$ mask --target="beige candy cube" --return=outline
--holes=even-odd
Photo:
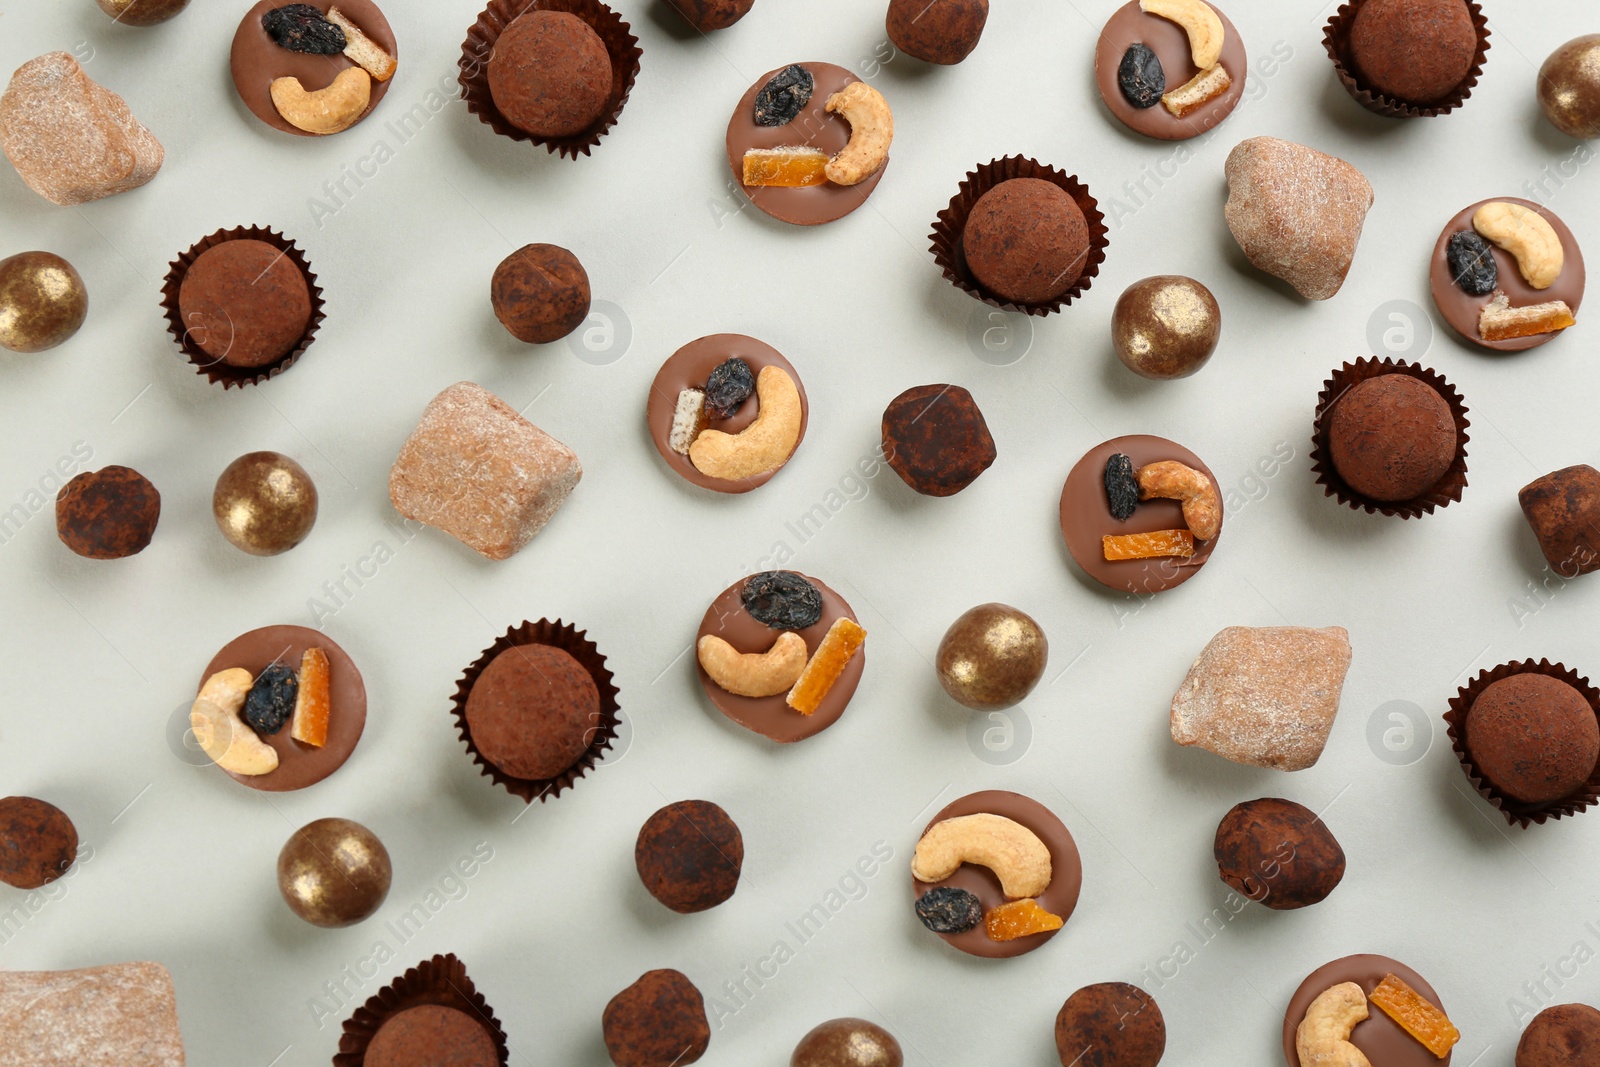
[[[549,521],[581,479],[582,465],[571,450],[524,418],[501,399],[475,383],[463,382],[448,387],[430,402],[391,469],[390,498],[400,514],[444,531],[490,559],[504,560],[525,546]]]
[[[58,972],[0,972],[0,1067],[183,1067],[185,1061],[173,983],[167,968],[155,963],[137,962]]]

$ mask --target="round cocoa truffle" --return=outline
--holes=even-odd
[[[77,854],[78,834],[70,818],[54,805],[31,797],[11,796],[0,800],[0,880],[19,889],[32,890],[56,881],[72,866]]]
[[[467,697],[465,714],[472,743],[489,762],[510,776],[539,780],[553,778],[572,767],[590,746],[591,732],[600,721],[598,688],[592,676],[567,652],[549,645],[519,645],[503,650],[484,668]]]
[[[484,1027],[470,1015],[456,1008],[433,1004],[424,1004],[402,1010],[387,1019],[370,1041],[362,1061],[363,1067],[499,1067],[499,1057],[494,1042]]]
[[[1140,988],[1126,983],[1102,983],[1081,988],[1069,997],[1058,1014],[1056,1022],[1056,1043],[1062,1065],[1069,1067],[1154,1067],[1162,1059],[1166,1042],[1166,1030],[1160,1010],[1153,998]]]
[[[1034,178],[1015,178],[1003,182],[984,193],[973,207],[962,234],[962,247],[968,266],[979,283],[1006,301],[1022,304],[1044,303],[1057,297],[1076,284],[1086,264],[1089,250],[1089,228],[1084,214],[1070,194],[1052,182]]]
[[[909,388],[889,403],[882,420],[882,443],[889,466],[916,492],[933,497],[948,497],[963,490],[994,463],[998,452],[986,421],[968,389],[948,383]]]
[[[1536,805],[1549,804],[1579,791],[1594,772],[1600,757],[1600,722],[1584,694],[1564,680],[1528,671],[1493,682],[1477,696],[1467,714],[1465,725],[1467,752],[1489,785],[1518,803]]]
[[[839,1018],[820,1024],[803,1037],[792,1053],[789,1067],[903,1067],[903,1054],[899,1043],[889,1032],[869,1021],[856,1018]]]
[[[668,4],[673,8],[698,31],[705,32],[727,28],[742,19],[753,8],[754,0],[668,0]]]
[[[491,301],[496,316],[511,334],[522,341],[533,344],[549,343],[565,337],[582,324],[588,316],[591,303],[591,290],[587,273],[575,255],[567,249],[551,244],[528,244],[504,259],[495,270],[491,284]]]
[[[702,995],[688,978],[674,969],[649,971],[607,1003],[602,1016],[603,1040],[616,1067],[680,1067],[698,1061],[709,1047],[710,1033]]]
[[[189,267],[179,289],[178,305],[188,338],[206,354],[231,366],[253,368],[269,365],[289,354],[300,342],[312,317],[311,297],[307,279],[297,264],[273,244],[253,239],[229,240],[205,250]]]
[[[602,40],[596,31],[576,15],[566,12],[534,9],[519,16],[498,37],[486,68],[493,103],[510,123],[537,137],[568,137],[581,133],[604,115],[611,90],[613,64]]]
[[[127,467],[112,465],[97,471],[80,473],[63,487],[56,499],[56,526],[61,541],[78,555],[93,559],[116,559],[137,554],[150,544],[160,516],[160,495],[154,486],[138,472]]]
[[[1240,894],[1276,910],[1293,910],[1315,904],[1326,898],[1340,884],[1346,868],[1345,854],[1329,829],[1314,812],[1295,802],[1276,798],[1265,798],[1236,805],[1220,822],[1213,847],[1222,880]]]
[[[1449,404],[1435,389],[1422,380],[1403,374],[1386,374],[1363,381],[1349,390],[1333,407],[1326,435],[1332,464],[1341,478],[1356,492],[1377,501],[1396,502],[1420,497],[1435,485],[1451,468],[1457,452],[1457,431]]]
[[[1531,1021],[1520,1039],[1515,1056],[1515,1067],[1600,1067],[1600,1011],[1585,1004],[1565,1004],[1550,1007],[1542,1011]]]
[[[1359,7],[1350,31],[1350,48],[1355,74],[1367,84],[1363,86],[1410,104],[1427,105],[1449,96],[1469,74],[1478,49],[1478,35],[1465,0],[1368,0]]]
[[[926,62],[943,65],[958,64],[978,45],[989,11],[989,0],[891,0],[886,19],[887,34],[894,45],[901,51]]]
[[[636,842],[635,859],[640,879],[652,896],[672,910],[685,915],[706,910],[725,902],[736,892],[745,851],[739,828],[721,807],[709,801],[689,800],[667,805],[653,814],[641,829]]]

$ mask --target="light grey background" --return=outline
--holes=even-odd
[[[598,1017],[608,998],[650,967],[679,967],[722,1006],[706,1063],[782,1063],[805,1030],[835,1015],[866,1015],[897,1032],[911,1063],[1052,1064],[1055,1011],[1081,984],[1137,981],[1159,999],[1173,1064],[1277,1063],[1282,1007],[1305,973],[1348,952],[1389,953],[1429,976],[1463,1033],[1457,1064],[1509,1065],[1519,1029],[1510,1000],[1600,998],[1597,817],[1513,831],[1469,789],[1438,720],[1455,688],[1483,667],[1532,655],[1600,672],[1593,620],[1600,578],[1565,584],[1548,573],[1516,506],[1516,489],[1550,469],[1594,460],[1595,355],[1585,326],[1525,356],[1491,356],[1460,344],[1431,312],[1425,263],[1444,220],[1481,197],[1538,193],[1586,240],[1597,232],[1592,154],[1541,123],[1532,94],[1537,64],[1564,39],[1597,27],[1582,0],[1492,3],[1495,46],[1469,107],[1445,119],[1399,123],[1368,116],[1338,87],[1319,41],[1330,5],[1234,0],[1253,63],[1249,98],[1215,135],[1182,148],[1133,138],[1108,118],[1091,85],[1092,44],[1116,0],[997,0],[979,50],[952,70],[886,56],[882,0],[762,0],[739,25],[705,40],[679,31],[654,0],[620,0],[644,47],[643,69],[621,121],[592,156],[572,163],[496,136],[448,96],[473,3],[388,0],[402,55],[394,88],[368,122],[326,141],[284,137],[250,117],[231,90],[226,54],[243,2],[206,0],[154,30],[113,26],[89,0],[8,0],[0,9],[0,69],[51,49],[72,49],[166,144],[167,165],[149,187],[78,209],[54,207],[0,173],[0,254],[45,247],[73,261],[92,292],[89,323],[61,349],[0,360],[0,511],[59,484],[51,470],[76,447],[149,475],[164,497],[152,547],[121,563],[79,560],[56,541],[48,504],[0,547],[1,791],[48,797],[76,819],[85,854],[48,901],[5,890],[0,907],[25,906],[0,945],[0,967],[40,970],[153,958],[173,970],[192,1064],[326,1064],[348,1007],[311,1001],[340,980],[356,1002],[433,952],[458,952],[506,1026],[516,1064],[603,1065]],[[342,772],[304,793],[266,797],[174,756],[168,733],[217,647],[259,624],[318,622],[314,599],[381,543],[394,555],[321,622],[363,668],[371,702],[366,736]],[[778,543],[851,600],[871,634],[865,678],[845,719],[817,739],[782,751],[724,721],[702,697],[687,649],[708,600],[772,556]],[[543,615],[585,625],[614,665],[631,734],[625,750],[559,800],[528,810],[475,773],[447,715],[455,676],[507,625]],[[982,787],[1021,790],[1053,808],[1077,836],[1087,871],[1079,911],[1046,949],[1012,961],[976,961],[947,950],[911,917],[907,867],[917,832],[939,804]],[[587,476],[549,528],[513,561],[491,564],[433,530],[404,541],[385,492],[388,467],[428,398],[462,378],[485,384],[580,454]],[[1459,386],[1471,409],[1471,484],[1462,502],[1419,522],[1384,521],[1325,500],[1307,472],[1311,408],[1330,368],[1368,353],[1374,327]],[[1084,300],[1046,320],[1001,320],[942,280],[925,248],[932,219],[975,163],[1023,152],[1081,176],[1116,216],[1107,263]],[[888,174],[865,209],[823,229],[793,230],[742,207],[722,154],[728,109],[767,69],[815,58],[866,74],[894,105],[898,133]],[[1221,548],[1199,579],[1149,602],[1109,595],[1077,574],[1056,532],[1057,495],[1071,463],[1103,438],[1158,432],[1196,449],[1233,496]],[[1168,739],[1166,705],[1195,653],[1226,624],[1346,625],[1356,648],[1339,721],[1319,766],[1294,776],[1238,767]],[[660,362],[684,341],[719,330],[754,333],[792,358],[812,399],[810,436],[783,474],[748,498],[709,496],[670,475],[644,434],[644,394]],[[305,248],[327,294],[327,321],[301,364],[267,386],[224,394],[178,358],[157,305],[167,261],[212,229],[254,223],[282,228]],[[1349,282],[1333,301],[1309,305],[1244,265],[1222,222],[1226,152],[1251,134],[1285,135],[1352,160],[1378,192]],[[1322,809],[1350,857],[1346,883],[1322,906],[1286,915],[1251,907],[1205,941],[1196,931],[1227,899],[1211,859],[1212,831],[1229,805],[1268,794]],[[858,478],[888,400],[929,381],[970,387],[998,438],[999,462],[956,499],[918,499],[890,472]],[[929,661],[947,624],[988,599],[1032,612],[1053,644],[1047,680],[1022,708],[1007,752],[1004,722],[972,722],[938,690]],[[386,841],[397,870],[388,904],[362,927],[322,932],[293,919],[275,892],[274,857],[294,827],[329,814],[362,820]],[[637,827],[666,801],[713,798],[739,821],[748,847],[744,881],[733,901],[699,917],[673,916],[644,894],[632,866]],[[574,248],[631,341],[608,352],[597,320],[586,352],[515,343],[490,314],[487,279],[500,258],[529,240]],[[1165,271],[1202,278],[1225,309],[1223,347],[1197,378],[1147,385],[1114,363],[1107,330],[1116,294],[1140,277]],[[311,539],[284,557],[255,560],[229,547],[208,517],[212,483],[230,459],[256,448],[291,453],[317,478],[323,510]],[[394,155],[330,216],[310,203],[382,142]],[[804,945],[785,926],[819,902],[838,909]],[[1411,714],[1419,727],[1398,755],[1368,741]],[[760,988],[748,978],[782,939],[794,952]],[[846,876],[877,845],[894,859],[860,883]],[[428,921],[405,943],[388,926],[420,903]],[[804,544],[789,528],[819,503],[829,518]],[[493,852],[470,880],[446,880],[475,847]],[[404,144],[387,125],[420,105],[421,129]]]

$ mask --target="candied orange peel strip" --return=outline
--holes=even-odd
[[[1191,557],[1196,553],[1194,535],[1188,530],[1167,530],[1146,533],[1122,535],[1104,535],[1102,539],[1104,558],[1109,561],[1135,560],[1159,557]]]
[[[330,716],[330,664],[326,652],[320,648],[307,648],[302,655],[299,672],[299,684],[292,721],[291,736],[294,740],[317,747],[326,745]]]
[[[1163,95],[1160,101],[1174,117],[1183,119],[1206,104],[1224,94],[1232,85],[1231,77],[1220,63],[1200,73],[1182,86]]]
[[[1064,920],[1040,906],[1035,899],[1023,899],[1006,903],[989,910],[985,915],[985,926],[988,936],[995,941],[1009,941],[1036,934],[1059,930],[1064,924]]]
[[[1442,1011],[1419,994],[1401,979],[1388,973],[1368,999],[1439,1059],[1445,1058],[1460,1039],[1459,1031]]]
[[[1577,324],[1569,304],[1559,300],[1513,308],[1507,295],[1500,291],[1480,312],[1479,330],[1481,338],[1486,341],[1502,341],[1561,331]]]
[[[827,182],[826,169],[829,162],[829,156],[816,148],[802,146],[765,149],[749,149],[743,157],[743,185],[751,187],[787,187],[791,188],[817,186]]]
[[[860,625],[848,617],[840,617],[832,625],[786,697],[787,705],[805,716],[815,713],[850,661],[860,649],[867,635]]]

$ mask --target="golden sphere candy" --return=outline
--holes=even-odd
[[[121,24],[139,27],[152,26],[176,16],[188,6],[189,0],[97,0],[99,7],[108,15]]]
[[[884,1029],[868,1021],[856,1018],[839,1018],[819,1025],[803,1037],[791,1055],[790,1067],[904,1067],[902,1051],[896,1039]]]
[[[391,859],[381,841],[368,828],[346,818],[323,818],[303,826],[286,842],[277,860],[278,889],[293,912],[308,923],[325,928],[345,927],[362,921],[376,912],[386,898],[392,879]]]
[[[1028,615],[1004,604],[988,603],[969,610],[952,624],[939,645],[935,665],[941,686],[957,702],[971,709],[986,711],[1011,707],[1025,698],[1040,680],[1048,658],[1048,642],[1039,625]]]
[[[28,251],[0,260],[0,346],[15,352],[39,352],[59,345],[75,334],[87,316],[88,299],[83,280],[71,264],[59,256],[43,251]]]
[[[213,513],[219,528],[232,545],[252,555],[271,556],[290,550],[306,538],[317,520],[318,494],[309,474],[295,460],[273,451],[246,453],[228,466],[217,481],[213,497]]]
[[[1587,139],[1600,136],[1600,33],[1577,38],[1561,46],[1545,61],[1538,74],[1537,97],[1545,116],[1558,129],[1574,138]]]
[[[1128,288],[1117,301],[1113,316],[1113,343],[1119,359],[1133,372],[1145,378],[1160,380],[1178,379],[1194,374],[1210,359],[1220,339],[1221,313],[1215,298],[1203,284],[1191,278],[1171,274],[1143,279]]]

